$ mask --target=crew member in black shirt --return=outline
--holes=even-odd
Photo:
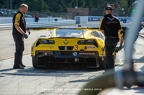
[[[15,42],[15,51],[16,49],[15,53],[14,64],[13,69],[24,69],[25,65],[23,65],[22,61],[22,57],[24,49],[24,38],[26,38],[27,40],[28,36],[26,33],[27,28],[26,27],[26,22],[24,17],[24,13],[25,15],[28,9],[28,5],[26,4],[21,4],[19,8],[19,10],[13,17],[13,30],[12,32],[13,38]]]
[[[105,62],[105,70],[110,69],[114,69],[114,61],[115,63],[114,59],[115,61],[114,57],[114,53],[116,46],[119,41],[119,37],[120,39],[120,47],[122,47],[123,41],[123,40],[122,36],[120,36],[122,29],[120,22],[116,17],[112,15],[113,10],[111,6],[107,6],[105,9],[105,16],[101,19],[100,24],[100,28],[99,26],[100,31],[102,31],[104,33],[105,37],[105,49],[106,53]]]

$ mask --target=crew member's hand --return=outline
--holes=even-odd
[[[30,35],[30,30],[28,30],[28,35]]]
[[[23,36],[26,40],[28,37],[29,36],[25,33],[24,32]]]
[[[27,28],[26,29],[28,33],[29,36],[30,34],[30,30],[31,29]]]
[[[123,47],[124,46],[119,46],[119,50],[121,50]]]
[[[116,47],[115,50],[116,53],[122,49],[124,47],[120,46],[118,47]]]

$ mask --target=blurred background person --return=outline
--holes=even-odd
[[[35,12],[34,14],[35,22],[38,22],[39,18],[38,12]]]

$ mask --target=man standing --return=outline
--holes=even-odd
[[[13,17],[13,33],[12,31],[13,38],[15,42],[15,51],[16,49],[15,53],[14,64],[13,69],[24,69],[25,65],[23,65],[22,61],[22,57],[24,49],[24,38],[26,38],[27,40],[28,36],[26,33],[26,29],[27,31],[26,26],[26,22],[24,16],[28,10],[28,5],[26,4],[21,4],[19,8],[19,10]]]
[[[103,20],[101,20],[99,29],[104,33],[105,37],[105,48],[106,52],[105,63],[105,70],[110,69],[114,69],[114,59],[115,61],[114,57],[114,53],[116,46],[119,41],[119,35],[122,29],[121,24],[120,26],[120,21],[115,17],[112,15],[113,10],[111,6],[107,6],[105,9],[105,14],[104,18],[101,19]],[[123,41],[123,40],[124,39],[120,38],[121,39],[120,42],[120,47],[122,47]]]
[[[35,12],[34,16],[35,20],[35,22],[38,22],[39,18],[38,16],[38,12]]]

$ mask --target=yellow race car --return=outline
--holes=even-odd
[[[104,44],[104,36],[98,29],[94,28],[49,28],[48,31],[48,35],[46,36],[40,36],[33,44],[31,48],[32,64],[34,68],[46,67],[49,68],[63,68],[67,67],[74,68],[95,68],[100,67],[102,70],[104,67],[104,59],[105,55]]]

